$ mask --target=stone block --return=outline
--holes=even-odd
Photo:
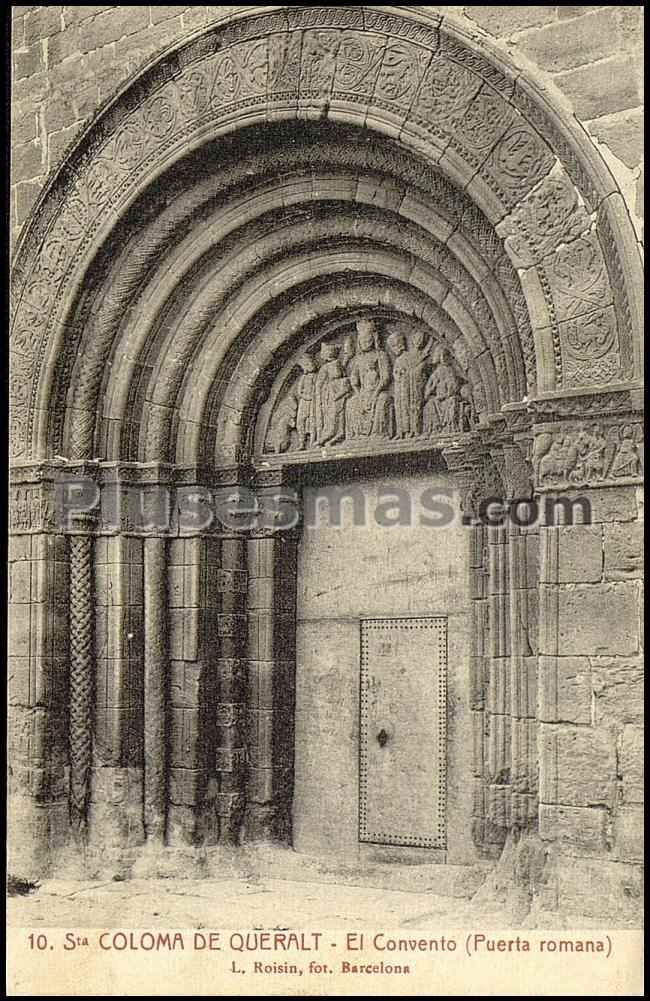
[[[609,832],[609,811],[602,807],[571,807],[541,804],[539,810],[540,835],[542,839],[555,842],[561,849],[574,850],[582,854],[603,857],[610,853]]]
[[[597,141],[606,144],[614,155],[632,170],[643,160],[644,149],[643,128],[643,111],[639,109],[633,111],[585,123],[588,130]]]
[[[602,529],[598,526],[579,525],[543,529],[541,536],[542,562],[542,581],[550,583],[588,583],[599,582],[602,578],[603,556]]]
[[[591,119],[604,115],[635,108],[640,104],[639,94],[634,69],[629,58],[618,56],[556,75],[554,81],[572,103],[576,115],[581,119]]]
[[[75,124],[69,127],[48,135],[48,170],[52,171],[58,166],[78,136],[79,129]]]
[[[48,41],[48,67],[51,69],[64,60],[73,55],[82,53],[82,41],[79,29],[75,27],[70,27],[51,36]]]
[[[613,806],[616,777],[616,750],[613,734],[589,728],[553,727],[542,725],[541,732],[540,797],[545,804],[577,806]]]
[[[12,20],[11,32],[12,36],[12,51],[15,51],[24,45],[24,16],[14,16]]]
[[[592,11],[602,10],[601,5],[581,6],[566,5],[562,4],[557,6],[557,12],[559,20],[564,20],[581,16]]]
[[[31,607],[29,604],[11,605],[10,618],[8,632],[8,651],[10,655],[21,657],[28,657],[30,650],[30,629]]]
[[[545,722],[568,722],[578,724],[590,724],[592,717],[592,690],[590,661],[585,657],[545,657],[540,657],[539,718]]]
[[[113,5],[104,5],[98,6],[84,5],[63,6],[63,18],[65,26],[74,25],[104,12],[114,9]]]
[[[153,25],[177,16],[189,9],[189,6],[156,6],[151,6],[151,21]]]
[[[12,144],[16,145],[31,142],[37,138],[38,134],[38,117],[32,103],[19,104],[15,102],[12,107],[11,132],[11,138]]]
[[[589,491],[587,495],[590,506],[590,519],[592,524],[612,522],[627,522],[636,520],[638,516],[638,505],[636,487],[606,487],[596,490]],[[583,494],[576,494],[575,497]]]
[[[78,121],[77,113],[72,97],[57,90],[44,104],[42,110],[42,116],[45,130],[48,134],[68,127]]]
[[[644,806],[622,806],[617,811],[614,823],[614,846],[616,854],[621,860],[630,861],[642,861],[644,857]]]
[[[642,723],[644,718],[644,668],[641,659],[615,659],[595,658],[591,660],[592,674],[592,685],[594,696],[594,722],[596,726],[619,727],[627,723]]]
[[[36,182],[29,181],[18,184],[15,189],[16,205],[16,216],[18,224],[22,225],[28,217],[30,212],[41,190],[41,185]]]
[[[8,551],[8,563],[26,561],[30,559],[32,551],[32,537],[28,535],[9,536]]]
[[[558,859],[558,908],[561,913],[615,921],[620,918],[629,921],[632,912],[640,909],[643,891],[643,873],[642,866],[598,859],[580,859],[573,856]]]
[[[644,552],[643,551],[644,535],[642,523],[636,522],[629,524],[616,524],[606,525],[604,529],[604,559],[605,579],[610,580],[621,580],[643,577]]]
[[[549,24],[541,28],[527,31],[517,37],[517,45],[542,70],[553,72],[570,69],[608,57],[612,52],[612,38],[616,36],[617,28],[616,15],[612,8],[604,7],[597,11],[573,20],[555,24]]]
[[[631,583],[616,584],[570,585],[560,588],[558,596],[558,650],[567,656],[582,655],[600,656],[615,655],[628,656],[637,652],[639,648],[639,609],[636,586]]]
[[[10,583],[9,592],[9,601],[14,604],[25,604],[30,602],[31,598],[31,588],[32,566],[31,562],[23,561],[14,563],[11,567],[9,579]]]
[[[552,5],[507,5],[481,6],[465,6],[465,14],[492,35],[503,37],[508,37],[517,32],[535,25],[540,25],[555,21],[557,14],[557,7]]]
[[[31,180],[44,173],[43,156],[43,148],[34,142],[30,142],[16,146],[12,150],[12,163],[11,174],[13,183],[25,180]]]
[[[25,40],[28,44],[32,42],[37,42],[60,31],[63,25],[62,18],[62,6],[38,6],[25,15]]]
[[[643,727],[634,725],[626,725],[623,730],[620,740],[618,752],[618,770],[621,777],[623,803],[644,803],[644,734]]]
[[[18,80],[26,78],[44,70],[45,68],[42,45],[38,42],[27,47],[14,51],[13,65],[14,69],[14,79]]]
[[[90,51],[101,47],[126,36],[134,34],[149,27],[149,6],[125,5],[115,7],[110,10],[99,14],[95,17],[81,22],[80,35],[82,51]]]

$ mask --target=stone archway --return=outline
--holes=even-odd
[[[466,488],[469,507],[479,495],[590,491],[596,499],[639,482],[639,262],[624,204],[608,171],[577,129],[555,112],[518,70],[441,19],[399,8],[267,8],[235,17],[163,56],[124,90],[90,128],[46,190],[17,251],[12,309],[13,528],[16,536],[15,667],[15,795],[36,832],[29,866],[40,872],[73,831],[123,853],[145,842],[194,845],[273,835],[287,839],[291,764],[291,671],[292,613],[296,541],[278,534],[144,529],[125,513],[109,532],[94,509],[62,532],[54,507],[57,481],[75,476],[96,484],[99,497],[165,490],[175,511],[185,491],[246,486],[272,490],[317,458],[290,447],[266,452],[267,431],[298,354],[361,316],[421,330],[447,350],[456,379],[471,395],[473,419],[406,442],[390,436],[329,455],[335,462],[381,454],[440,454]],[[544,750],[574,739],[556,726],[564,718],[534,698],[558,687],[564,579],[558,554],[576,538],[553,525],[541,528],[542,570],[535,531],[475,528],[472,549],[474,636],[471,708],[476,728],[474,838],[487,851],[498,850],[511,827],[538,824],[538,770],[551,840],[559,815],[557,755]],[[579,450],[563,447],[576,430],[587,435]],[[625,619],[628,596],[615,594]]]

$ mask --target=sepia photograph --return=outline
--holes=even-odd
[[[11,81],[7,238],[10,248],[7,839],[8,996],[643,996],[643,6],[22,6],[10,5],[5,24]]]

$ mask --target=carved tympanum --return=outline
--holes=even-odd
[[[269,419],[264,442],[264,452],[279,454],[362,442],[369,439],[401,441],[467,432],[476,424],[476,413],[470,385],[460,372],[449,351],[421,329],[404,331],[402,326],[381,325],[376,320],[365,318],[357,321],[354,333],[348,332],[324,340],[315,351],[301,355],[278,393]]]

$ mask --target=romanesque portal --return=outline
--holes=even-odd
[[[16,822],[13,849],[26,872],[48,872],[62,851],[132,858],[146,845],[187,850],[268,840],[317,852],[336,830],[346,851],[374,843],[431,852],[445,862],[498,857],[510,832],[535,832],[559,858],[583,857],[566,826],[618,808],[616,779],[604,779],[623,732],[563,704],[569,661],[632,656],[638,652],[637,584],[607,568],[609,533],[626,532],[641,475],[639,258],[625,206],[610,173],[582,134],[501,58],[436,18],[385,7],[269,9],[218,25],[160,58],[106,108],[54,176],[19,247],[14,270],[12,353],[11,780]],[[456,490],[469,524],[417,537],[396,588],[380,532],[358,559],[379,565],[374,598],[348,556],[358,544],[345,539],[331,562],[316,528],[185,523],[178,515],[189,497],[249,489],[263,502],[288,489],[301,505],[318,484],[375,483],[388,474],[394,483]],[[578,495],[590,504],[590,523],[485,526],[474,518],[484,497],[573,500]],[[317,573],[344,586],[343,565],[354,593],[335,607],[305,583]],[[60,485],[77,479],[86,489],[70,523],[60,523]],[[171,515],[167,524],[133,516],[164,496]],[[348,743],[331,738],[338,691]],[[328,805],[320,839],[311,803],[322,794]]]

